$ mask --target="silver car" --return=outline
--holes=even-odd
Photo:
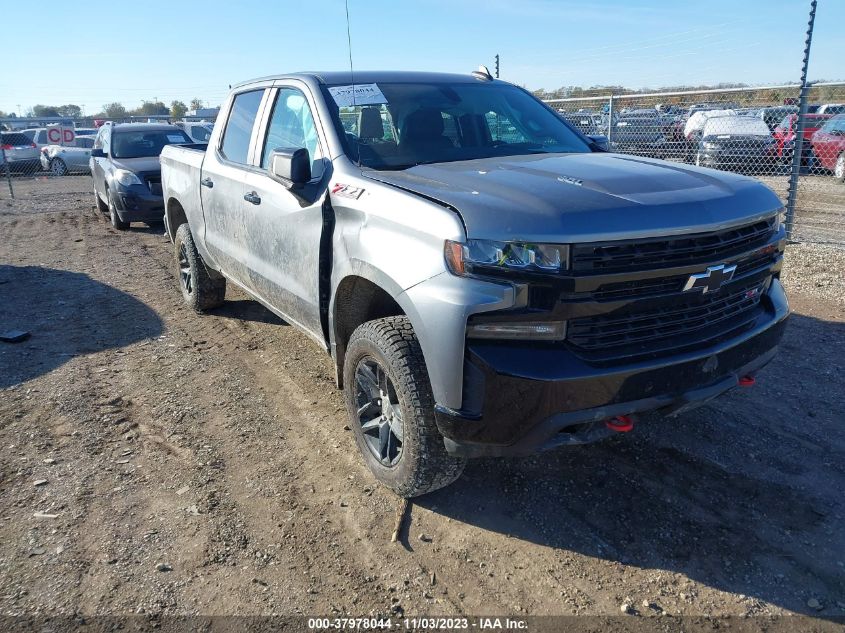
[[[57,176],[62,176],[71,173],[90,173],[90,161],[91,149],[94,144],[94,137],[88,136],[77,136],[72,146],[48,145],[42,148],[40,157],[41,167]]]
[[[39,151],[35,143],[24,134],[19,132],[3,132],[0,136],[0,142],[9,170],[15,172],[29,173],[41,170],[39,155]]]

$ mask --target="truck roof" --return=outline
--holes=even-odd
[[[354,84],[363,84],[385,82],[435,83],[473,83],[481,81],[469,73],[465,74],[409,71],[373,71],[363,70],[354,72]],[[353,74],[348,71],[328,71],[324,72],[312,71],[299,72],[266,76],[238,83],[232,87],[237,88],[254,83],[272,80],[291,79],[314,80],[321,84],[353,84]]]

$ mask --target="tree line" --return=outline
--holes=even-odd
[[[203,108],[204,104],[200,98],[194,98],[187,105],[181,100],[172,100],[169,107],[164,102],[157,100],[143,101],[140,107],[129,109],[119,102],[104,104],[101,111],[94,114],[89,114],[85,118],[100,119],[117,119],[134,116],[168,115],[174,119],[182,119],[189,110],[197,110]],[[83,112],[81,106],[74,104],[55,106],[51,105],[37,104],[26,110],[25,117],[63,117],[78,119],[83,117]],[[0,110],[0,117],[15,117],[16,113],[6,113]]]

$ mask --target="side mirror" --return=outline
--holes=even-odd
[[[91,149],[91,155],[90,153],[91,158],[105,158],[106,156],[104,152],[101,148]]]
[[[289,189],[299,189],[311,180],[311,161],[308,150],[304,148],[277,148],[272,151],[268,168],[269,176]]]
[[[586,135],[596,145],[600,148],[605,151],[609,151],[608,138],[604,135]]]

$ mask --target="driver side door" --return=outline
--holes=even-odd
[[[249,286],[265,302],[319,341],[325,344],[321,326],[319,292],[320,244],[324,223],[322,203],[325,198],[325,190],[321,188],[313,203],[307,202],[268,175],[271,151],[278,148],[307,148],[312,162],[312,184],[326,183],[330,164],[327,158],[325,137],[312,100],[306,87],[291,83],[274,86],[268,99],[264,123],[253,158],[256,169],[247,173],[245,179],[245,205],[244,214],[245,232],[249,240]]]

